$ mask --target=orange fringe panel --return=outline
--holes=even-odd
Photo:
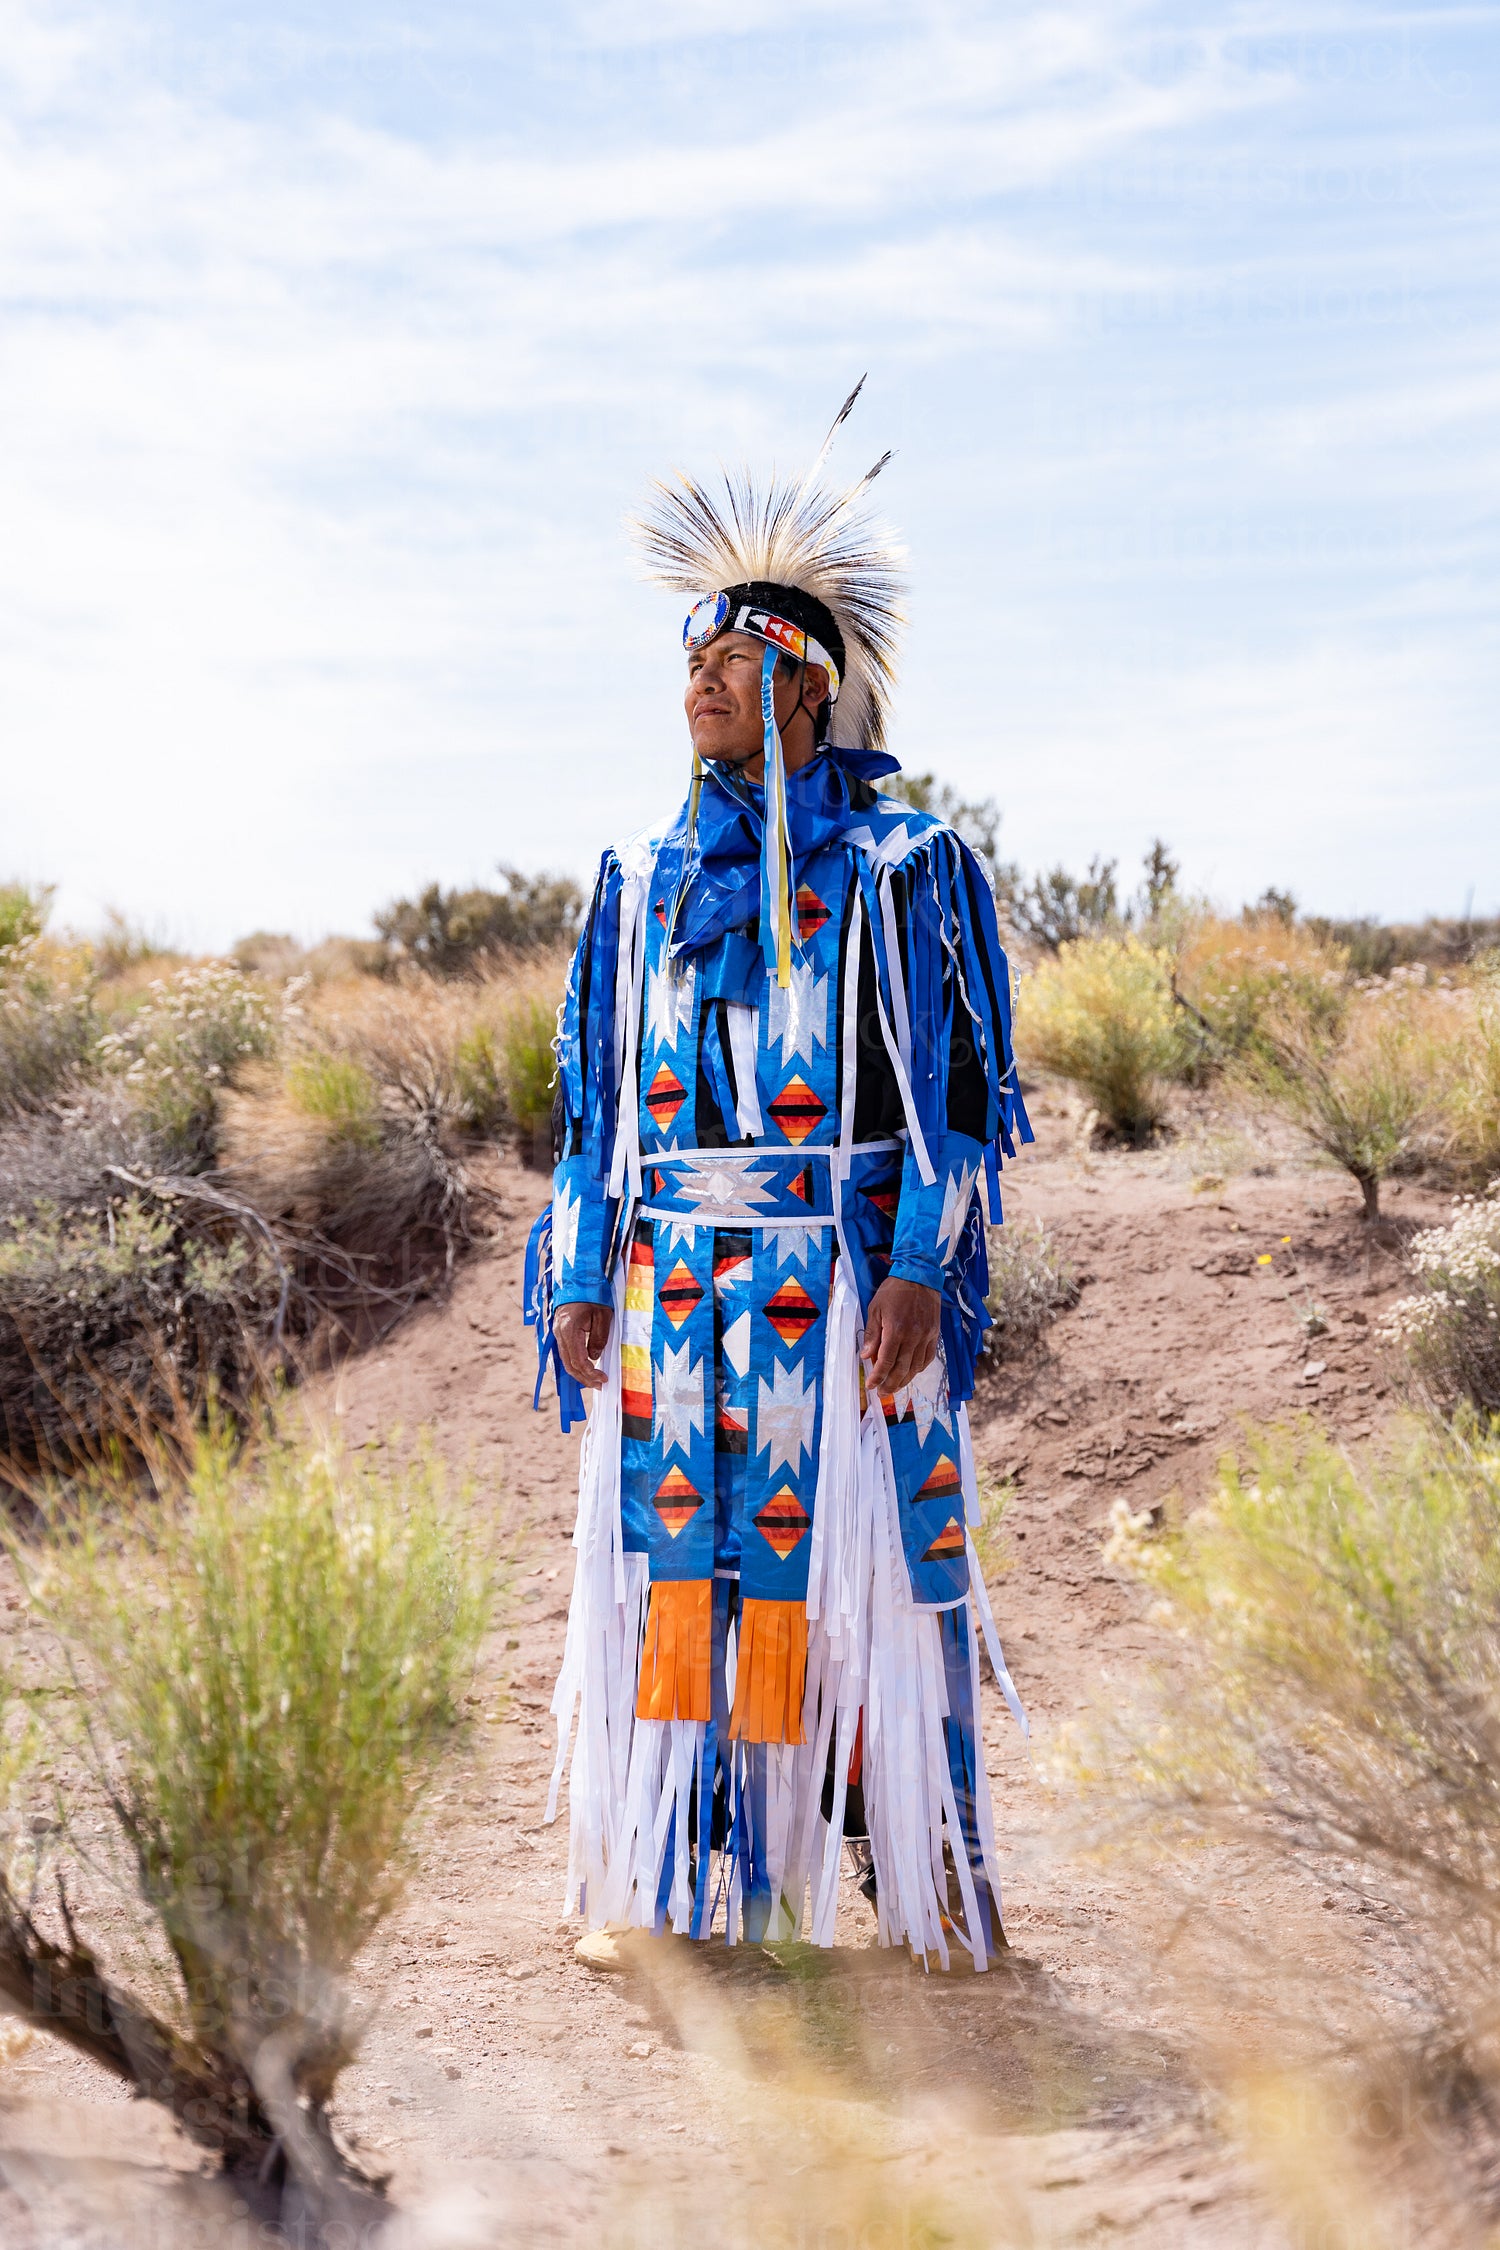
[[[807,1654],[807,1622],[805,1602],[750,1599],[743,1601],[738,1622],[735,1696],[730,1721],[730,1738],[751,1742],[802,1744],[802,1720]]]
[[[713,1634],[713,1581],[652,1581],[644,1638],[636,1716],[642,1719],[707,1721],[712,1717],[711,1662]]]

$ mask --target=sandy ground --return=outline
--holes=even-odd
[[[1116,1865],[1069,1866],[1047,1844],[1055,1816],[997,1693],[988,1688],[985,1721],[1005,1864],[1011,1961],[991,1976],[931,1978],[869,1944],[873,1924],[851,1891],[831,1960],[669,1946],[641,1973],[601,1979],[573,1962],[574,1927],[560,1919],[566,1826],[541,1822],[554,1746],[547,1705],[561,1650],[571,1574],[576,1444],[529,1407],[534,1361],[517,1302],[524,1235],[546,1186],[517,1167],[502,1174],[507,1209],[493,1244],[460,1274],[448,1306],[425,1311],[328,1387],[323,1402],[359,1445],[430,1426],[512,1560],[501,1623],[482,1655],[473,1734],[434,1801],[421,1880],[359,1977],[378,2009],[361,2061],[342,2081],[338,2122],[367,2163],[386,2169],[413,2243],[964,2242],[1267,2245],[1287,2242],[1250,2169],[1216,2134],[1175,2023],[1138,1972],[1161,1933],[1150,1877]],[[1066,1110],[1039,1105],[1044,1147],[1006,1172],[1007,1208],[1053,1226],[1087,1280],[1045,1349],[990,1372],[973,1409],[977,1458],[1015,1486],[994,1597],[1006,1650],[1041,1744],[1098,1689],[1157,1651],[1138,1598],[1101,1564],[1108,1508],[1199,1494],[1240,1421],[1310,1413],[1345,1436],[1367,1433],[1389,1408],[1374,1323],[1399,1282],[1400,1235],[1445,1206],[1412,1184],[1391,1194],[1389,1229],[1364,1226],[1350,1185],[1288,1158],[1254,1173],[1234,1136],[1203,1125],[1166,1151],[1135,1156],[1082,1153]],[[0,2241],[8,2245],[234,2243],[255,2239],[165,2122],[64,2051],[41,2039],[0,2069]],[[1281,1948],[1310,1968],[1333,1931],[1316,1898],[1273,1902]],[[1255,1931],[1269,1907],[1227,1881],[1223,1923]],[[1327,1330],[1309,1342],[1299,1312],[1322,1306]]]

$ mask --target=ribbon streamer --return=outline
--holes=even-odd
[[[764,734],[764,769],[765,809],[762,840],[761,896],[761,942],[768,973],[782,989],[790,988],[792,874],[783,747],[775,716],[773,687],[778,650],[768,642],[762,664],[761,693]]]

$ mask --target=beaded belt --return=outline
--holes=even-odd
[[[639,1215],[649,1219],[740,1227],[822,1229],[838,1225],[836,1174],[833,1210],[820,1214],[807,1209],[791,1213],[766,1212],[761,1206],[783,1202],[789,1191],[762,1167],[782,1165],[796,1172],[813,1160],[831,1161],[841,1154],[858,1155],[893,1152],[904,1146],[898,1138],[858,1142],[842,1153],[838,1145],[780,1149],[700,1149],[645,1153],[642,1165],[662,1175],[672,1172],[678,1176],[659,1181],[675,1199],[674,1209],[651,1201],[640,1205]]]

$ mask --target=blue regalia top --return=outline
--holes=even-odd
[[[769,982],[760,933],[765,789],[709,767],[691,824],[686,803],[666,831],[606,851],[569,977],[558,1042],[560,1151],[552,1302],[611,1302],[615,1265],[651,1154],[695,1148],[823,1151],[899,1139],[899,1159],[854,1154],[844,1188],[840,1248],[850,1257],[863,1310],[886,1273],[942,1291],[944,1348],[954,1398],[968,1398],[986,1322],[985,1214],[999,1221],[999,1159],[1031,1136],[1014,1071],[1009,977],[988,877],[975,855],[943,820],[879,793],[873,780],[896,769],[888,754],[824,747],[784,783],[795,911],[791,982],[785,992]],[[621,1022],[621,1003],[635,990],[638,1021]],[[622,958],[622,910],[628,948],[640,945],[640,961]],[[670,946],[666,918],[681,888]]]

